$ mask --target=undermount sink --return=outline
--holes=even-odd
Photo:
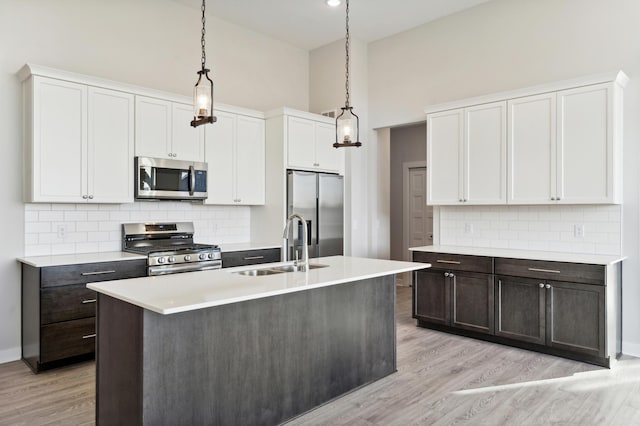
[[[297,266],[293,265],[282,265],[282,266],[245,270],[233,272],[234,273],[246,276],[259,276],[270,275],[289,272],[298,272],[299,270]],[[330,265],[316,264],[309,264],[308,269],[315,269],[327,267]]]

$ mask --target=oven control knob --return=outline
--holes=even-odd
[[[202,260],[206,259],[207,258],[207,254],[206,253],[202,253],[199,255],[199,259]]]
[[[159,259],[158,257],[158,263],[163,264],[161,263],[165,263],[166,259],[164,257],[160,257]]]
[[[168,258],[168,262],[171,263],[175,262],[175,260],[176,260],[174,256],[172,256]]]
[[[189,255],[185,255],[184,258],[185,261],[189,261],[191,260],[191,256]]]
[[[214,254],[212,253],[208,253],[208,257],[209,259],[213,259],[214,258]]]

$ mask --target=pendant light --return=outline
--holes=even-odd
[[[205,61],[206,61],[205,44],[205,0],[203,0],[201,8],[202,14],[201,47],[202,47],[201,70],[197,72],[198,78],[194,90],[194,118],[191,122],[191,126],[196,127],[203,124],[216,122],[216,118],[213,114],[213,83],[208,74],[210,70],[206,68]]]
[[[359,147],[363,144],[359,140],[359,117],[353,112],[353,108],[350,104],[349,69],[349,57],[350,44],[349,21],[349,0],[346,0],[346,31],[345,42],[346,62],[345,83],[346,95],[345,106],[341,108],[341,112],[336,118],[336,141],[332,146],[336,148],[345,147]]]

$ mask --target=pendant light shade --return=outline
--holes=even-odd
[[[201,69],[197,72],[198,78],[194,88],[194,118],[191,122],[191,126],[196,127],[203,124],[216,122],[216,118],[213,114],[213,82],[209,76],[210,70],[206,68],[205,37],[205,0],[203,0],[201,9],[202,13],[202,20],[201,43],[202,50]]]
[[[336,142],[332,145],[336,148],[345,147],[360,147],[362,144],[359,139],[359,116],[353,112],[353,108],[350,104],[350,94],[349,73],[350,69],[349,58],[350,43],[349,22],[349,0],[346,0],[346,25],[345,48],[346,57],[345,70],[345,89],[346,93],[345,100],[345,106],[341,108],[341,112],[336,118]]]

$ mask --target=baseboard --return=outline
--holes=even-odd
[[[20,359],[21,357],[21,347],[15,347],[8,349],[0,350],[0,364],[16,361]]]
[[[624,355],[628,355],[636,357],[640,357],[640,344],[636,343],[631,343],[623,341],[622,346],[622,352]]]

